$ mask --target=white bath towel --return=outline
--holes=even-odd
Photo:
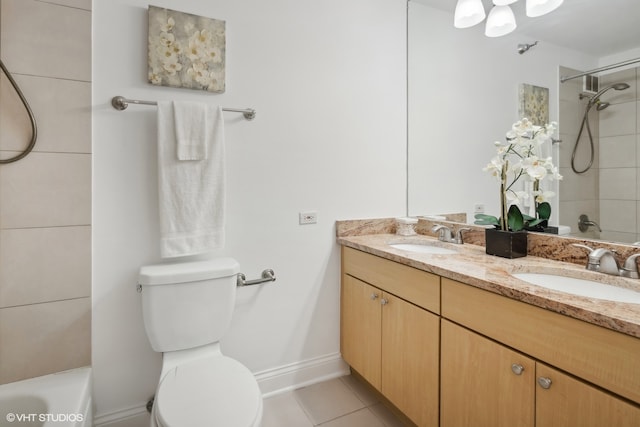
[[[175,101],[173,103],[174,110],[173,113],[175,128],[176,140],[176,152],[178,160],[206,160],[210,135],[207,124],[212,119],[209,114],[207,104],[197,102]]]
[[[207,159],[192,161],[178,161],[174,114],[174,106],[172,102],[158,102],[158,161],[161,256],[165,258],[190,255],[207,252],[224,246],[225,202],[224,124],[221,107],[207,106],[207,122],[202,125],[207,136]]]

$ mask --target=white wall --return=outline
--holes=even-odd
[[[161,358],[150,349],[142,324],[139,296],[135,291],[138,267],[159,261],[156,183],[155,107],[133,106],[121,113],[111,108],[110,99],[116,95],[145,100],[200,100],[235,108],[253,107],[258,117],[250,123],[234,113],[225,113],[227,156],[227,246],[214,254],[236,257],[249,278],[257,277],[264,267],[276,270],[276,283],[239,290],[236,314],[230,332],[223,342],[223,352],[244,362],[252,371],[259,372],[326,356],[335,358],[339,350],[339,250],[335,243],[334,220],[339,219],[404,215],[406,203],[406,5],[404,0],[269,0],[217,0],[155,0],[154,5],[227,21],[227,90],[224,95],[157,87],[146,84],[147,0],[95,0],[93,7],[93,141],[94,164],[93,211],[93,366],[97,417],[106,420],[140,406],[155,392]],[[318,225],[298,226],[298,211],[318,210]]]
[[[542,42],[521,56],[516,52],[517,44],[534,42],[518,31],[499,38],[484,37],[482,25],[463,30],[454,28],[452,14],[409,1],[409,215],[439,212],[467,212],[469,221],[473,221],[473,204],[484,203],[488,214],[498,215],[499,207],[498,187],[494,179],[481,169],[495,156],[494,141],[503,139],[506,132],[518,118],[518,87],[523,83],[549,88],[550,108],[550,120],[558,120],[558,64],[578,69],[589,69],[597,66],[597,59],[567,49]]]

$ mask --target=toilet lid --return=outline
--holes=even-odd
[[[261,415],[262,405],[262,397],[254,376],[245,366],[233,359],[223,356],[218,356],[201,359],[178,366],[165,375],[159,386],[155,402],[157,416],[164,427],[202,426],[250,427],[255,425]]]

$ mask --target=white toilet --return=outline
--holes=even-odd
[[[231,258],[219,258],[214,260],[145,266],[141,267],[139,274],[144,323],[149,340],[154,350],[163,353],[162,369],[151,415],[151,427],[260,427],[263,406],[261,393],[256,380],[252,373],[238,361],[221,354],[219,341],[228,329],[234,308],[236,291],[236,277],[239,267],[238,262]]]

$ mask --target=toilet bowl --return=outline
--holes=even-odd
[[[221,355],[219,356],[195,360],[176,367],[167,372],[159,383],[152,413],[152,426],[163,427],[200,426],[225,426],[259,427],[262,416],[262,397],[253,374],[243,365],[234,359]]]
[[[164,264],[145,266],[140,269],[139,282],[142,296],[143,316],[148,338],[154,350],[163,353],[162,369],[151,414],[151,427],[259,427],[261,423],[263,406],[261,393],[254,375],[238,361],[222,354],[219,341],[228,328],[235,303],[236,278],[238,263],[229,257],[213,260],[174,264]]]

